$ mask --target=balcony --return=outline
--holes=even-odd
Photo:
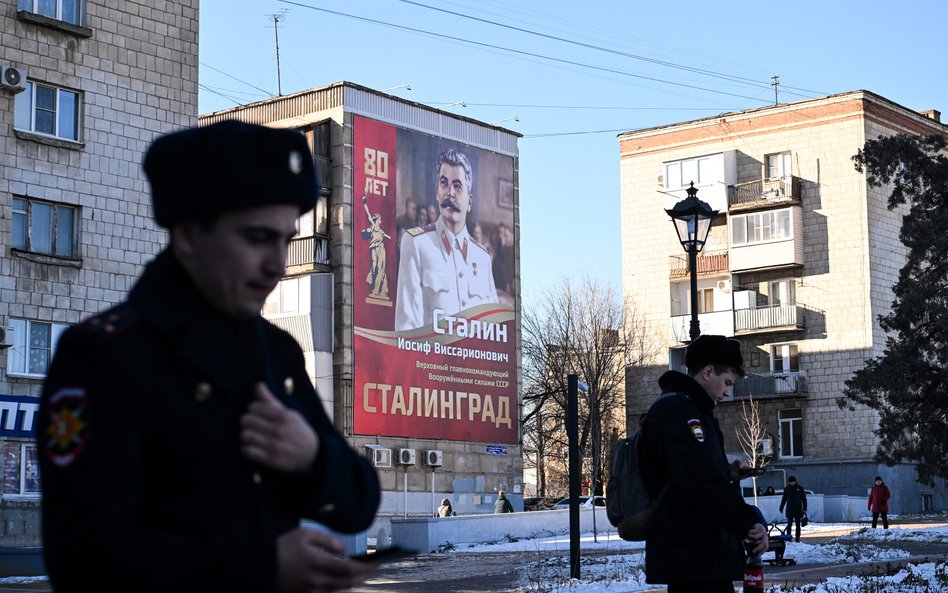
[[[735,309],[734,314],[735,319],[734,324],[735,335],[741,335],[777,331],[789,331],[802,330],[804,326],[804,308],[797,305],[775,305]]]
[[[288,248],[288,253],[287,264],[288,272],[292,269],[303,267],[311,270],[315,269],[315,265],[329,266],[328,238],[317,236],[310,236],[308,237],[299,237],[292,239]]]
[[[734,315],[731,309],[705,313],[699,313],[698,318],[702,334],[711,334],[729,336],[734,336]],[[674,315],[670,318],[669,337],[672,342],[686,343],[690,341],[690,328],[691,314],[684,315]]]
[[[699,276],[704,275],[725,273],[729,272],[729,259],[727,250],[720,251],[700,252],[697,257],[697,271]],[[669,257],[670,278],[677,278],[686,276],[690,273],[688,255],[682,254],[680,255],[673,255]]]
[[[803,214],[801,206],[795,205],[790,207],[765,211],[729,213],[729,231],[731,236],[729,254],[730,272],[736,273],[754,270],[775,269],[804,266]]]
[[[731,211],[795,204],[800,203],[800,182],[798,177],[792,176],[785,176],[780,178],[764,179],[735,184],[728,188],[728,206]]]
[[[770,396],[768,397],[802,395],[806,393],[805,383],[806,371],[784,371],[782,372],[756,373],[749,373],[735,383],[732,394],[735,399],[750,396],[756,397]]]

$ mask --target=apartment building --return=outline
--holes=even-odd
[[[66,327],[121,300],[143,267],[165,243],[165,233],[153,224],[145,177],[139,164],[144,150],[156,135],[197,122],[197,64],[198,0],[172,2],[77,0],[0,0],[0,255],[0,446],[3,480],[0,495],[0,547],[39,546],[39,510],[40,488],[32,426],[42,383],[59,335]]]
[[[291,241],[287,274],[264,306],[264,316],[293,335],[303,347],[309,373],[331,418],[353,447],[367,456],[377,468],[383,492],[379,516],[368,536],[389,528],[391,518],[431,516],[445,497],[459,514],[492,513],[498,490],[505,490],[515,507],[521,505],[524,487],[519,430],[519,366],[518,154],[517,133],[351,83],[341,82],[200,116],[201,126],[228,119],[298,130],[309,138],[321,187],[316,210],[300,219],[297,236]],[[450,237],[439,225],[438,187],[441,180],[441,157],[448,154],[465,168],[471,199],[463,229]]]
[[[947,507],[943,492],[917,483],[912,465],[885,466],[875,462],[877,414],[864,406],[851,411],[837,407],[845,383],[866,360],[882,353],[885,337],[877,318],[889,310],[905,250],[898,237],[903,210],[887,210],[887,189],[868,187],[865,174],[856,171],[851,159],[868,139],[899,133],[927,134],[948,132],[937,111],[916,112],[868,91],[856,91],[827,97],[726,114],[620,135],[621,206],[624,291],[668,346],[644,380],[628,387],[629,418],[637,418],[657,396],[656,378],[667,368],[682,368],[691,312],[690,268],[665,209],[684,199],[693,182],[698,198],[716,210],[707,244],[697,258],[698,292],[697,308],[701,332],[734,336],[741,341],[748,375],[735,386],[733,400],[722,402],[717,411],[731,455],[742,453],[735,432],[740,424],[741,403],[751,396],[758,402],[768,435],[762,447],[772,456],[771,471],[757,484],[781,488],[786,477],[793,474],[806,489],[829,495],[865,496],[876,475],[882,475],[893,491],[892,510],[898,514]]]

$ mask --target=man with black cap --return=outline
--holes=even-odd
[[[663,499],[657,506],[646,542],[646,580],[650,583],[668,583],[668,593],[734,593],[732,581],[741,579],[742,559],[741,539],[759,540],[753,551],[759,556],[768,549],[767,531],[757,509],[745,503],[736,485],[754,470],[739,462],[728,464],[721,431],[713,414],[714,405],[729,395],[734,382],[744,374],[739,342],[722,336],[701,335],[686,350],[687,374],[668,370],[659,380],[663,395],[651,406],[641,424],[641,471],[650,495],[656,499],[664,487]]]
[[[296,132],[230,121],[169,134],[154,141],[143,165],[150,181],[156,222],[170,231],[170,244],[148,266],[124,302],[69,329],[62,337],[43,390],[37,431],[43,482],[43,536],[47,570],[55,591],[223,591],[234,592],[332,591],[363,581],[377,565],[342,558],[343,544],[325,530],[300,526],[304,516],[339,532],[355,533],[370,526],[379,502],[379,483],[372,467],[350,448],[328,419],[309,379],[300,348],[292,337],[259,316],[264,300],[282,278],[297,218],[315,205],[317,186],[312,157],[304,137]]]

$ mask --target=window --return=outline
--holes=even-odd
[[[735,216],[731,218],[731,246],[746,245],[791,239],[792,233],[791,213],[790,209],[782,209]]]
[[[3,474],[3,488],[2,493],[4,497],[10,496],[31,495],[39,496],[41,492],[37,447],[35,444],[8,440],[0,443],[0,450],[3,454],[2,470]]]
[[[783,279],[776,281],[769,282],[769,304],[773,306],[795,305],[795,281],[792,279]]]
[[[79,117],[80,103],[79,92],[27,80],[26,90],[15,96],[14,128],[17,129],[79,142]]]
[[[799,364],[798,347],[794,344],[778,344],[771,346],[771,370],[776,373],[789,372],[799,371]]]
[[[719,155],[713,155],[665,163],[665,187],[669,189],[678,189],[690,186],[692,182],[697,186],[714,182],[720,177],[720,171],[723,166]]]
[[[784,153],[766,155],[765,160],[766,165],[765,178],[770,179],[776,179],[791,175],[792,170],[791,165],[791,154],[788,152]]]
[[[705,289],[699,289],[698,294],[698,313],[709,313],[714,312],[714,307],[713,296],[714,290],[710,287]]]
[[[82,0],[18,0],[17,9],[22,10],[77,25],[82,25]]]
[[[294,314],[301,312],[300,307],[301,301],[306,303],[309,295],[302,292],[308,289],[307,281],[308,277],[301,278],[294,278],[284,279],[280,281],[276,288],[267,298],[264,305],[263,314],[268,315]]]
[[[72,206],[28,199],[21,197],[14,197],[12,201],[12,247],[20,250],[63,257],[75,258],[77,251],[77,235],[76,231],[77,209]]]
[[[65,324],[35,321],[22,319],[11,319],[9,324],[13,327],[12,345],[8,352],[7,359],[7,375],[43,378],[46,373],[61,334],[69,326]]]
[[[779,426],[780,452],[780,458],[797,458],[803,456],[802,443],[802,410],[798,409],[778,410]]]

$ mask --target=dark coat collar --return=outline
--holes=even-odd
[[[698,407],[704,411],[712,411],[716,404],[701,385],[695,381],[692,377],[678,371],[669,371],[660,376],[659,383],[663,393],[668,392],[680,392],[686,394]]]
[[[260,345],[263,320],[260,316],[247,320],[235,321],[221,315],[200,293],[197,287],[169,249],[165,249],[157,258],[148,264],[142,276],[130,292],[129,303],[141,316],[144,322],[154,327],[170,347],[179,355],[191,363],[218,388],[222,389],[238,402],[246,402],[252,395],[249,386],[264,375]]]

